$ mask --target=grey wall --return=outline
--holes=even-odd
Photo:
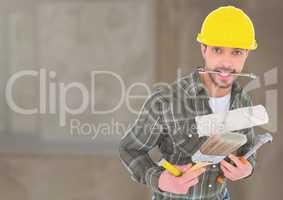
[[[135,116],[127,107],[124,100],[119,108],[114,112],[106,114],[97,114],[91,111],[93,107],[98,110],[105,110],[115,107],[121,98],[122,86],[118,79],[109,74],[96,76],[93,80],[91,73],[97,71],[106,71],[115,73],[124,83],[127,90],[133,82],[141,82],[148,85],[152,85],[154,78],[154,46],[153,7],[151,1],[65,1],[27,1],[27,6],[17,2],[11,3],[1,2],[2,8],[0,23],[1,78],[2,82],[1,94],[4,98],[5,82],[14,74],[22,70],[34,70],[38,72],[41,68],[47,71],[46,91],[40,87],[40,78],[27,76],[18,80],[13,89],[14,98],[17,104],[24,108],[39,108],[44,100],[46,104],[46,112],[40,114],[26,115],[15,113],[3,101],[0,107],[1,111],[0,136],[2,144],[0,150],[12,152],[24,151],[33,153],[44,152],[54,152],[91,153],[95,151],[102,152],[106,151],[115,152],[120,138],[125,131],[121,132],[112,131],[104,134],[99,129],[101,124],[121,123],[126,127],[133,123]],[[66,126],[60,126],[60,84],[69,84],[77,81],[85,87],[89,95],[89,104],[82,114],[66,115]],[[82,96],[79,90],[74,89],[69,92],[66,102],[69,107],[78,108],[82,103]],[[53,99],[57,103],[55,113],[50,113],[49,103],[51,103],[49,89],[51,84],[55,84],[57,92]],[[71,128],[73,124],[77,125],[74,120],[79,120],[80,128],[87,123],[85,131],[79,131],[75,128]],[[131,106],[138,111],[143,101],[131,100]],[[53,70],[56,74],[56,78],[50,78],[47,74]],[[97,129],[89,131],[91,124]],[[44,93],[45,97],[41,98],[40,90]]]

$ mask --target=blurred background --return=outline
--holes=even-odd
[[[283,100],[282,93],[283,88],[281,62],[281,54],[283,29],[281,22],[282,17],[283,3],[277,0],[262,1],[256,0],[237,1],[159,0],[17,0],[4,1],[0,0],[0,62],[1,66],[0,83],[1,100],[0,105],[0,188],[1,198],[8,200],[51,200],[111,200],[141,200],[150,199],[150,192],[147,188],[132,181],[119,159],[117,148],[120,140],[137,116],[137,112],[155,83],[162,82],[169,83],[177,79],[177,74],[186,75],[195,67],[203,64],[199,45],[196,41],[196,35],[200,31],[201,23],[210,11],[224,5],[234,5],[244,10],[250,17],[254,23],[258,45],[258,49],[250,54],[245,71],[259,74],[259,81],[247,81],[242,82],[253,97],[254,104],[264,104],[270,115],[270,124],[257,129],[257,133],[273,132],[274,142],[264,147],[258,154],[258,160],[255,175],[249,179],[229,184],[233,199],[257,200],[270,199],[280,199],[282,195],[283,143],[282,131],[283,110],[280,104]],[[23,114],[15,111],[15,105],[23,109],[33,109],[33,113]],[[128,101],[124,98],[124,93],[141,96]],[[78,112],[65,112],[79,108]],[[9,84],[13,86],[8,89]]]

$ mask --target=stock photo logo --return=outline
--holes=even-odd
[[[53,80],[56,76],[56,71],[48,71],[45,69],[41,69],[37,71],[33,70],[27,70],[19,71],[13,74],[8,80],[5,89],[5,95],[7,104],[12,111],[18,114],[26,115],[41,114],[59,114],[59,123],[61,127],[66,125],[66,114],[75,115],[82,114],[90,109],[93,114],[107,114],[112,113],[119,109],[125,100],[127,94],[128,96],[130,91],[126,91],[126,87],[124,82],[122,78],[117,74],[113,72],[109,71],[92,71],[90,74],[91,80],[90,89],[84,84],[80,82],[73,82],[67,83],[61,82],[57,83]],[[121,93],[120,97],[117,97],[117,104],[113,108],[106,110],[98,110],[95,106],[95,97],[96,93],[95,88],[95,84],[96,78],[100,75],[108,76],[117,80],[120,87]],[[32,108],[24,108],[17,104],[17,100],[13,96],[13,90],[16,85],[18,81],[23,79],[31,79],[36,80],[39,86],[38,89],[38,99],[39,105]],[[76,108],[71,108],[68,104],[67,97],[71,90],[76,90],[80,92],[81,100],[81,104]],[[35,88],[23,88],[26,90],[31,90]]]
[[[82,134],[77,135],[96,137],[98,133],[102,133],[115,132],[111,129],[115,128],[124,133],[130,126],[125,123],[118,123],[121,118],[116,118],[117,114],[124,108],[121,107],[126,106],[126,112],[134,114],[138,114],[139,110],[137,110],[133,103],[137,99],[146,99],[151,93],[149,86],[141,82],[135,82],[127,87],[123,78],[118,74],[111,71],[90,71],[86,80],[76,82],[73,80],[59,81],[55,78],[62,79],[55,71],[41,68],[37,70],[23,70],[16,72],[9,77],[5,86],[5,98],[10,111],[24,116],[31,115],[53,115],[60,127],[64,127],[69,126],[71,135],[73,135],[73,129],[79,129]],[[88,114],[99,115],[110,115],[112,119],[105,122],[89,122],[76,118],[68,118],[76,116],[87,116]],[[27,91],[36,90],[33,96],[28,92],[23,94],[30,100],[32,98],[32,105],[27,106],[22,104],[20,98],[16,95],[19,87],[21,91]],[[143,89],[145,95],[137,95],[132,92],[138,87]],[[22,87],[22,81],[32,81],[32,85]],[[111,91],[107,91],[107,87],[113,87],[115,94]],[[74,102],[75,106],[69,103]],[[104,103],[108,106],[103,107]],[[112,103],[108,105],[109,101]]]
[[[269,123],[263,126],[264,129],[271,132],[275,133],[278,129],[278,69],[279,68],[275,67],[266,72],[264,72],[263,76],[249,82],[244,88],[248,93],[256,90],[259,89],[263,92],[265,100],[264,105],[263,103],[264,107],[268,110]]]
[[[10,76],[6,84],[5,91],[6,103],[13,112],[23,115],[33,115],[38,114],[42,115],[47,114],[55,114],[58,118],[58,124],[62,127],[66,126],[67,118],[68,115],[73,116],[86,113],[101,115],[108,114],[113,114],[125,104],[129,112],[136,114],[140,111],[134,109],[130,105],[129,99],[133,99],[134,97],[131,93],[136,87],[143,87],[147,94],[145,95],[137,95],[135,96],[139,101],[142,97],[145,100],[152,92],[149,86],[144,83],[138,82],[134,83],[127,87],[124,80],[120,75],[110,71],[90,71],[91,84],[87,86],[80,82],[73,82],[67,83],[61,82],[57,83],[54,80],[57,75],[55,71],[49,71],[45,69],[36,70],[25,70],[19,71]],[[263,126],[264,129],[273,133],[277,131],[278,111],[278,84],[277,67],[275,67],[264,73],[263,76],[248,82],[244,88],[249,93],[256,90],[261,90],[264,94],[264,106],[267,110],[270,119],[268,124]],[[119,84],[119,96],[115,97],[116,104],[111,109],[103,110],[98,110],[96,107],[95,97],[96,97],[95,85],[96,78],[102,75],[110,77]],[[38,85],[38,94],[37,99],[39,103],[32,108],[24,108],[17,104],[17,99],[13,97],[14,88],[18,83],[18,80],[29,79],[35,80]],[[75,108],[71,108],[67,103],[68,95],[74,89],[80,92],[81,104]],[[72,121],[79,124],[77,119]],[[31,88],[23,88],[26,90],[33,89]],[[166,83],[160,83],[164,85]],[[168,84],[167,87],[171,87]]]

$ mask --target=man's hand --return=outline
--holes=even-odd
[[[164,191],[179,194],[185,194],[188,192],[189,188],[197,184],[198,182],[198,177],[205,172],[205,168],[201,168],[197,170],[191,171],[193,172],[187,171],[193,166],[191,164],[187,165],[173,165],[184,174],[181,175],[183,176],[177,177],[173,175],[169,172],[167,170],[163,171],[159,178],[158,188]]]
[[[224,160],[223,160],[220,162],[220,166],[224,174],[224,176],[230,180],[235,181],[243,178],[249,176],[252,172],[253,167],[252,166],[246,159],[245,162],[244,162],[237,157],[233,155],[230,155],[229,158],[234,162],[236,166],[233,165]]]

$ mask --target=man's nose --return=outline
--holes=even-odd
[[[233,69],[232,66],[233,68],[232,59],[229,57],[231,56],[225,55],[223,55],[221,61],[220,62],[220,66],[222,66],[224,68],[232,70]]]

